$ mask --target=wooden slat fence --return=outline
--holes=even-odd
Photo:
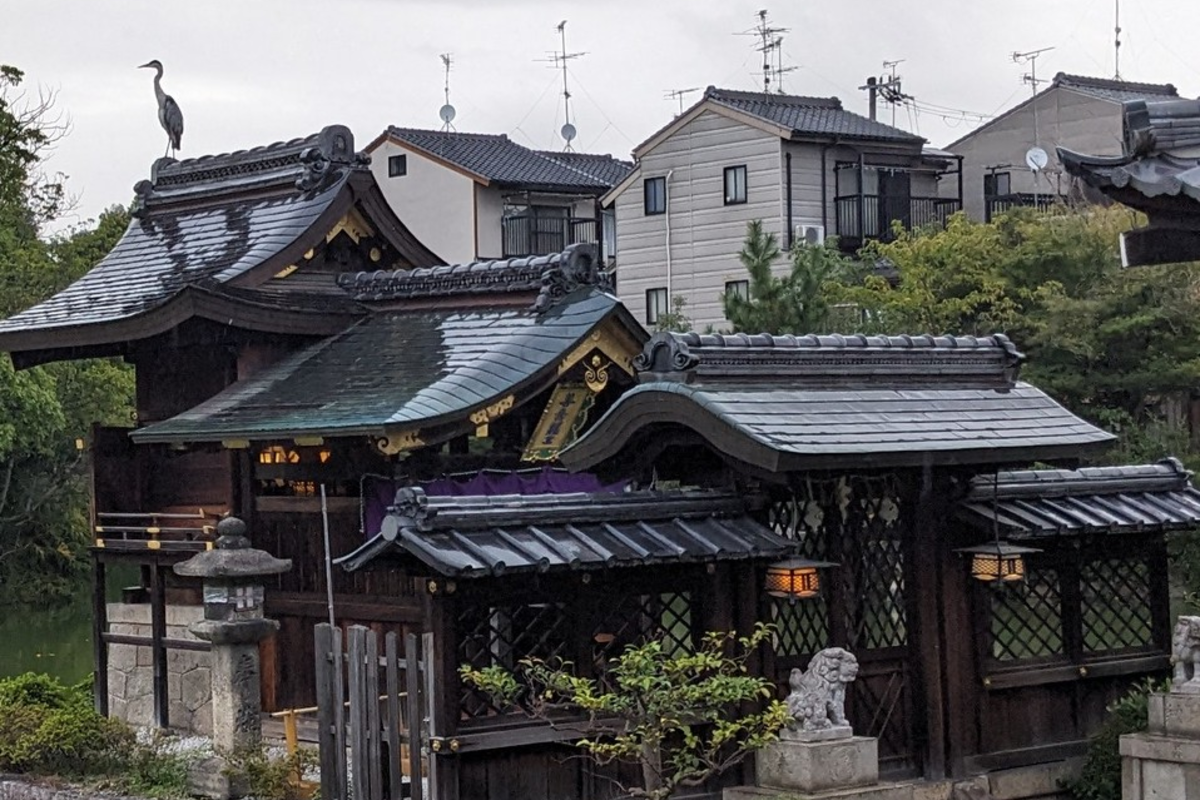
[[[432,634],[404,636],[402,655],[398,633],[391,632],[384,635],[381,658],[379,635],[367,627],[355,625],[344,631],[325,623],[315,626],[316,680],[322,800],[423,800],[436,795],[428,763],[427,744],[430,738],[428,677],[433,672],[421,662],[433,653]]]

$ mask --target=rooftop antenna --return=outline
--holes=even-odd
[[[444,67],[444,104],[439,110],[439,116],[443,123],[441,131],[452,131],[456,129],[452,124],[457,112],[450,102],[450,74],[452,67],[453,60],[451,52],[439,55]]]
[[[1037,78],[1036,69],[1037,59],[1044,53],[1051,51],[1055,47],[1048,47],[1022,53],[1014,51],[1011,55],[1013,62],[1020,64],[1029,64],[1030,72],[1022,76],[1022,81],[1031,85],[1033,99],[1032,104],[1034,131],[1034,140],[1033,145],[1026,154],[1026,162],[1034,176],[1034,188],[1033,192],[1034,206],[1038,208],[1038,188],[1041,175],[1048,162],[1048,156],[1040,146],[1040,135],[1038,117],[1037,97],[1039,84],[1047,81]]]
[[[571,53],[567,51],[565,32],[567,20],[563,20],[555,27],[561,38],[561,51],[555,51],[545,60],[551,62],[555,68],[561,68],[563,84],[564,114],[564,123],[560,130],[560,134],[564,140],[564,151],[569,153],[573,149],[571,143],[577,135],[577,129],[571,121],[570,110],[570,100],[571,96],[568,83],[568,63],[587,54],[586,52],[579,52]]]
[[[743,35],[751,35],[759,38],[759,45],[754,49],[762,54],[763,63],[762,67],[763,93],[769,93],[772,89],[772,81],[775,81],[775,91],[783,94],[782,79],[784,74],[793,71],[796,67],[784,67],[782,61],[782,34],[788,33],[789,29],[771,25],[767,9],[762,9],[757,12],[758,22],[751,30],[742,32]]]
[[[678,115],[682,115],[684,108],[684,97],[692,93],[699,91],[699,87],[684,88],[668,90],[664,93],[664,98],[678,100],[679,110]]]
[[[1122,77],[1120,71],[1120,56],[1121,38],[1122,29],[1120,25],[1120,4],[1119,0],[1114,0],[1115,10],[1115,22],[1114,31],[1115,35],[1114,44],[1114,76],[1115,80],[1121,81]]]
[[[890,71],[889,75],[881,76],[878,88],[885,101],[891,105],[891,124],[895,128],[896,120],[896,106],[909,97],[902,92],[901,76],[897,74],[896,67],[907,59],[898,59],[896,60],[884,60],[882,64],[884,71]]]

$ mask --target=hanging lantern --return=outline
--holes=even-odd
[[[1025,580],[1026,568],[1024,556],[1042,551],[1037,549],[1019,546],[998,539],[991,543],[957,550],[957,552],[971,555],[971,576],[978,580],[989,583],[1006,583]]]
[[[767,567],[765,588],[767,593],[771,596],[793,600],[813,598],[820,594],[820,569],[836,566],[836,563],[818,561],[802,558],[793,558],[772,564]]]

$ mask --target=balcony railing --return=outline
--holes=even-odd
[[[1049,209],[1066,198],[1050,193],[1013,193],[1004,195],[985,195],[985,221],[989,222],[996,216],[1017,207],[1029,207],[1044,211]]]
[[[515,215],[502,218],[503,257],[514,257],[549,254],[560,252],[573,243],[597,243],[597,220],[593,218],[521,215]]]
[[[836,233],[842,246],[856,249],[866,241],[873,239],[887,241],[892,238],[892,221],[899,221],[907,230],[935,224],[944,225],[951,214],[960,210],[961,204],[957,198],[927,197],[892,197],[876,195],[855,195],[835,197],[836,215]]]

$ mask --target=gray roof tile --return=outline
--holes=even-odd
[[[924,138],[843,109],[840,99],[729,90],[709,86],[704,98],[789,129],[793,136],[804,137],[813,136],[849,139],[892,141],[917,144],[925,142]]]
[[[1141,99],[1156,100],[1179,97],[1178,92],[1174,84],[1152,84],[1068,74],[1060,72],[1053,77],[1052,86],[1061,86],[1094,97],[1118,103]]]
[[[514,142],[503,134],[485,134],[393,127],[387,130],[391,136],[474,173],[501,187],[519,189],[535,189],[585,194],[600,194],[611,188],[625,176],[633,165],[605,155],[536,151]]]

